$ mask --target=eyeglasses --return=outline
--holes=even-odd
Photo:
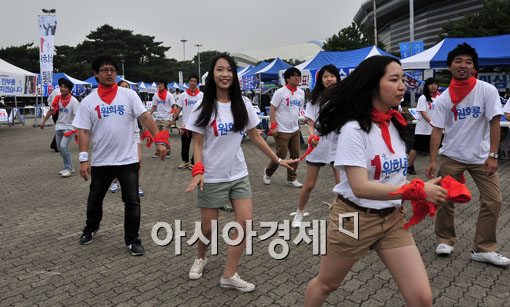
[[[113,67],[109,68],[103,68],[99,69],[99,72],[106,73],[116,73],[116,69]]]

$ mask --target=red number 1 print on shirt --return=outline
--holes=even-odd
[[[95,108],[96,111],[98,115],[99,120],[101,117],[100,107],[98,104]]]
[[[381,169],[381,160],[379,155],[376,155],[372,161],[371,159],[371,166],[375,167],[374,180],[378,180],[380,179]]]

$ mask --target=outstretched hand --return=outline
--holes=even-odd
[[[194,190],[198,185],[201,191],[202,190],[203,190],[204,181],[203,178],[203,174],[198,174],[194,176],[192,180],[189,184],[186,189],[186,192],[190,192]]]
[[[443,203],[446,199],[448,191],[439,185],[442,178],[443,177],[438,177],[425,182],[424,189],[427,196],[426,199],[427,202],[431,202],[437,204]]]
[[[298,158],[296,159],[292,159],[280,160],[279,165],[291,170],[295,170],[294,169],[290,164],[297,163],[301,160]]]

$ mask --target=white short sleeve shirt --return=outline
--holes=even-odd
[[[184,128],[193,108],[197,102],[202,100],[203,98],[203,92],[200,91],[197,95],[193,96],[189,95],[185,90],[180,96],[176,104],[181,108],[182,120],[181,127],[183,127]]]
[[[78,111],[80,104],[76,98],[71,97],[70,101],[64,109],[61,101],[59,101],[58,106],[58,119],[55,125],[55,130],[72,130],[73,128],[72,123],[74,118]]]
[[[174,103],[174,99],[173,95],[169,92],[167,92],[166,100],[164,101],[155,93],[152,100],[152,106],[156,106],[157,107],[156,112],[157,112],[156,116],[156,120],[172,120],[172,107]]]
[[[298,121],[300,109],[304,106],[304,91],[299,88],[294,92],[292,92],[285,86],[275,91],[271,100],[270,104],[276,107],[276,112],[277,132],[292,133],[299,129],[299,125]]]
[[[421,95],[418,100],[416,109],[418,115],[417,122],[415,130],[415,134],[422,135],[431,135],[433,127],[425,120],[421,114],[421,112],[426,112],[432,119],[432,115],[435,109],[436,105],[435,101],[437,97],[431,98],[432,102],[427,102],[425,95]]]

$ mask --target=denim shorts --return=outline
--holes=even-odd
[[[251,185],[248,176],[229,182],[213,183],[204,183],[204,186],[203,190],[197,189],[197,208],[221,208],[230,202],[231,199],[252,199]]]

